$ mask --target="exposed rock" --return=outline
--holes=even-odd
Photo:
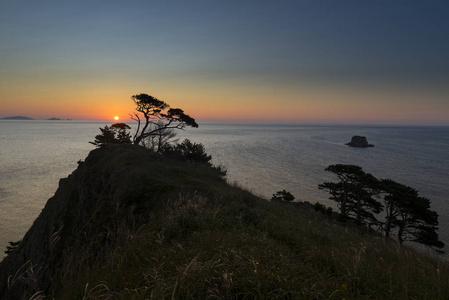
[[[374,145],[368,143],[366,137],[362,136],[353,136],[351,140],[351,142],[345,144],[352,147],[364,147],[362,148],[370,147],[374,147]]]

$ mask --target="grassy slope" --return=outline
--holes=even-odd
[[[53,279],[53,297],[57,299],[112,299],[209,298],[233,299],[238,298],[372,299],[443,299],[449,295],[449,269],[447,264],[437,263],[368,233],[363,229],[342,225],[314,211],[292,207],[281,203],[270,203],[234,186],[230,186],[209,168],[175,162],[150,154],[137,152],[115,155],[103,169],[135,168],[134,176],[125,177],[114,195],[122,195],[120,201],[127,203],[126,209],[119,214],[106,212],[108,223],[97,225],[103,228],[97,239],[92,239],[87,243],[75,243],[66,257],[59,277]]]

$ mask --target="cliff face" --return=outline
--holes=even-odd
[[[28,299],[32,294],[48,291],[52,280],[60,271],[61,262],[74,244],[82,242],[87,244],[94,239],[99,239],[99,235],[104,234],[112,227],[114,222],[127,212],[131,206],[136,210],[151,210],[154,203],[148,201],[148,193],[157,194],[157,189],[146,187],[143,181],[153,177],[153,183],[157,185],[158,162],[149,151],[132,145],[113,145],[109,147],[94,150],[89,155],[68,178],[60,180],[59,187],[54,196],[50,198],[39,216],[24,237],[18,248],[0,263],[0,294],[2,299]],[[140,201],[146,195],[146,202]]]

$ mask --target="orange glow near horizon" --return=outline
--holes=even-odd
[[[115,88],[102,85],[92,90],[84,89],[72,90],[68,87],[37,93],[32,90],[23,90],[18,93],[8,89],[0,94],[0,117],[20,115],[37,119],[57,118],[79,120],[97,120],[130,122],[129,115],[135,112],[135,106],[130,97],[141,92],[150,94],[166,102],[173,108],[179,108],[199,122],[274,122],[323,123],[447,123],[448,106],[439,93],[413,94],[402,91],[379,91],[369,93],[365,89],[331,88],[321,88],[313,86],[293,87],[251,87],[234,86],[227,89],[204,85],[193,89],[188,85],[181,86],[179,90],[174,90],[167,84],[151,90],[133,86]],[[419,102],[424,96],[430,101],[437,103],[432,106]],[[408,107],[408,103],[414,103],[414,110]]]

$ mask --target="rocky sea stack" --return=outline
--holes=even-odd
[[[351,142],[345,144],[352,147],[362,147],[360,148],[374,147],[374,145],[368,143],[367,138],[363,136],[353,136],[351,140]]]

